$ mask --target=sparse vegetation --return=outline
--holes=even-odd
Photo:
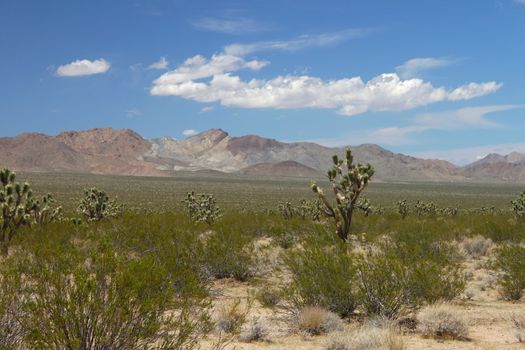
[[[76,333],[68,330],[84,314],[105,319],[109,313],[119,316],[100,330],[107,336],[97,344],[113,343],[115,348],[157,348],[190,349],[205,340],[214,349],[226,349],[237,341],[252,342],[281,340],[282,315],[294,315],[285,325],[309,336],[325,333],[327,349],[405,349],[396,321],[400,324],[416,313],[421,333],[430,338],[468,339],[468,333],[462,332],[455,310],[462,307],[448,307],[450,314],[436,312],[425,318],[426,305],[442,300],[456,300],[461,295],[465,304],[495,294],[492,284],[497,285],[506,299],[520,298],[525,286],[521,273],[525,224],[516,218],[516,213],[501,206],[493,209],[467,209],[457,204],[403,193],[405,216],[393,198],[366,200],[362,195],[354,205],[354,220],[345,241],[333,233],[338,224],[322,213],[321,197],[311,202],[292,196],[283,202],[291,216],[275,210],[275,202],[265,207],[255,200],[241,212],[214,186],[227,210],[220,212],[221,219],[211,222],[194,220],[183,212],[182,191],[172,207],[163,205],[161,195],[146,210],[128,202],[124,211],[75,225],[71,220],[61,219],[62,211],[53,198],[37,187],[38,193],[31,200],[33,210],[10,243],[13,248],[0,264],[0,287],[3,297],[0,303],[0,348],[49,348],[52,341],[64,347],[86,341],[82,334],[91,332],[99,337],[88,323]],[[258,291],[252,296],[259,302],[252,307],[252,297],[225,297],[230,293],[251,288]],[[388,326],[369,322],[376,315],[392,320]],[[522,333],[519,318],[511,320],[518,342]],[[63,215],[71,215],[75,210],[74,201],[66,201]],[[420,201],[420,215],[410,215],[418,197]],[[45,188],[58,194],[59,199],[64,193],[59,187]],[[119,198],[130,193],[114,185]],[[366,324],[353,331],[356,318]],[[466,280],[470,285],[464,293]],[[61,330],[68,329],[67,338]]]

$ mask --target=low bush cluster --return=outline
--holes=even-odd
[[[373,244],[368,243],[368,247],[358,252],[349,251],[348,245],[323,246],[318,243],[304,243],[303,249],[290,252],[285,260],[292,274],[292,283],[285,293],[285,298],[296,308],[308,305],[319,305],[344,317],[352,314],[356,307],[361,306],[370,314],[394,318],[407,309],[414,308],[426,303],[431,303],[441,299],[450,300],[462,293],[465,286],[465,280],[453,245],[430,241],[418,235],[406,235],[391,241],[385,240],[381,243]]]

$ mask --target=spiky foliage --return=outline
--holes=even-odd
[[[0,170],[0,208],[1,212],[0,221],[0,243],[2,254],[7,255],[9,243],[22,225],[31,225],[34,205],[32,198],[32,191],[28,183],[21,184],[15,181],[16,177],[16,173],[6,169]]]
[[[408,203],[406,199],[399,201],[396,203],[397,209],[397,211],[399,214],[403,219],[407,217],[408,216],[410,212],[410,208]]]
[[[368,184],[374,173],[373,167],[369,164],[363,165],[359,163],[353,165],[353,158],[351,150],[347,148],[345,159],[339,159],[337,155],[333,155],[333,167],[328,172],[328,179],[332,187],[336,202],[332,204],[320,187],[315,183],[312,184],[312,190],[317,194],[324,205],[323,212],[326,216],[334,219],[336,226],[336,232],[339,238],[345,241],[348,239],[353,213],[360,195],[364,190]]]
[[[278,211],[284,219],[291,219],[297,217],[304,219],[308,219],[314,221],[320,221],[322,213],[321,208],[321,203],[319,199],[309,201],[305,199],[301,199],[298,205],[294,205],[293,203],[288,201],[284,202],[279,202],[277,209]]]
[[[368,198],[364,197],[358,200],[356,204],[356,208],[360,210],[364,213],[365,216],[369,216],[374,210]]]
[[[291,202],[287,201],[285,202],[280,202],[278,205],[278,211],[284,219],[291,219],[295,216],[296,212],[296,210],[293,206]]]
[[[419,216],[421,216],[425,214],[430,215],[435,215],[437,212],[437,206],[432,202],[425,202],[418,200],[415,205],[414,208],[415,213]]]
[[[222,216],[220,208],[218,207],[214,198],[213,194],[201,193],[197,194],[193,191],[187,193],[187,196],[183,203],[185,203],[190,217],[193,221],[198,222],[203,222],[211,225],[218,219]]]
[[[514,212],[518,220],[525,222],[525,191],[523,191],[519,197],[511,202],[513,212]]]
[[[39,200],[33,200],[33,208],[32,212],[33,222],[38,225],[42,226],[51,222],[62,220],[62,207],[57,205],[56,201],[52,195],[48,193]]]
[[[116,201],[116,199],[110,200],[108,195],[104,192],[94,187],[89,189],[85,190],[85,195],[81,200],[77,210],[87,221],[99,221],[105,218],[118,216],[123,210],[123,206]]]

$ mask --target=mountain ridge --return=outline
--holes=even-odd
[[[341,155],[345,149],[327,147],[311,142],[296,142],[288,143],[255,135],[233,136],[220,128],[210,129],[181,140],[167,136],[147,140],[131,129],[95,128],[82,131],[63,131],[54,136],[31,132],[12,137],[0,137],[0,166],[7,166],[21,171],[48,172],[71,172],[103,174],[147,176],[169,176],[178,171],[206,171],[266,176],[300,176],[307,177],[322,176],[331,166],[331,156],[336,153]],[[370,163],[376,168],[375,179],[382,181],[466,181],[489,182],[525,182],[525,154],[514,152],[507,155],[492,154],[465,166],[457,166],[447,161],[434,159],[424,159],[393,152],[374,143],[351,147],[357,162]]]

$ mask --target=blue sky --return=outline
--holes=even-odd
[[[0,7],[0,136],[10,136],[29,131],[55,134],[64,130],[99,127],[130,128],[149,138],[167,135],[179,138],[211,128],[221,128],[233,135],[255,134],[287,141],[313,141],[332,146],[376,143],[394,151],[419,156],[440,158],[463,164],[491,152],[525,151],[525,0],[355,1],[260,0],[248,1],[153,0],[78,1],[3,0]]]

